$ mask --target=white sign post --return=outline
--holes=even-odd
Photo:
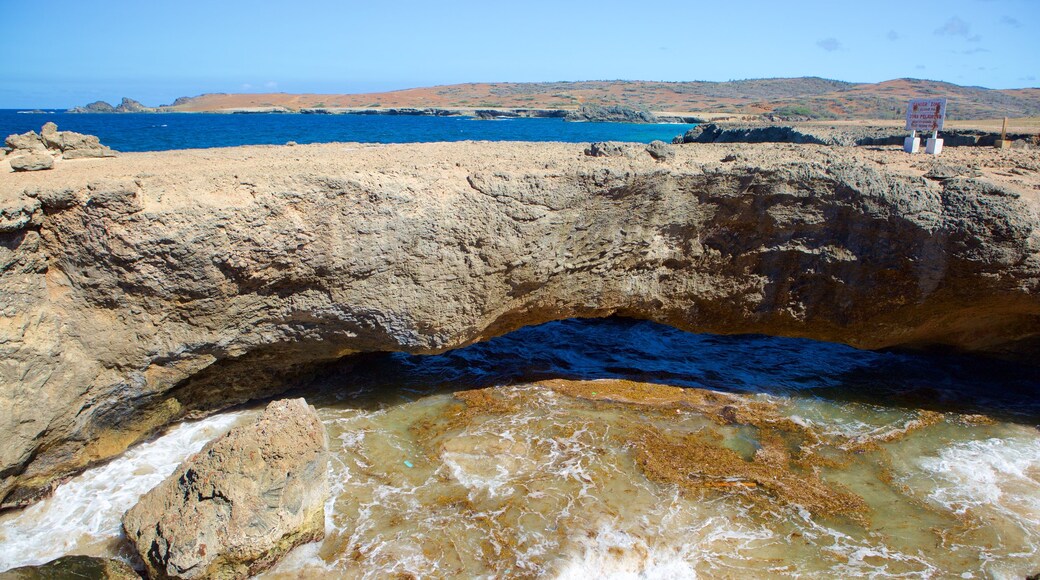
[[[926,153],[937,155],[941,153],[943,140],[938,138],[938,131],[942,129],[946,112],[946,99],[913,99],[908,102],[906,124],[906,129],[911,131],[911,136],[904,140],[904,150],[909,153],[919,152],[920,140],[916,135],[917,131],[932,131],[932,137],[927,140]]]

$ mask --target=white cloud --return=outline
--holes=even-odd
[[[264,85],[265,88],[274,89],[272,88],[277,88],[278,84],[277,82],[273,81],[267,81]]]

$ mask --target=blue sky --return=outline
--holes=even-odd
[[[93,2],[54,0],[39,4],[0,0],[0,31],[7,53],[0,67],[0,108],[67,107],[101,99],[116,102],[124,95],[154,106],[205,92],[290,92],[353,93],[475,81],[540,81],[617,79],[674,81],[809,76],[868,82],[911,76],[995,88],[1040,87],[1040,0],[856,1],[661,0],[649,3],[601,1],[575,3],[529,0],[506,10],[486,1],[366,1],[307,0],[300,3],[227,0],[155,2],[149,0]]]

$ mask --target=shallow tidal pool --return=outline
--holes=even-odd
[[[955,359],[863,352],[835,345],[756,337],[700,337],[637,321],[565,321],[526,330],[438,357],[379,356],[352,362],[302,393],[318,410],[329,433],[331,497],[327,505],[325,541],[298,548],[261,577],[706,578],[790,577],[1017,578],[1040,572],[1040,444],[1032,370],[958,368]],[[74,553],[128,556],[119,531],[119,517],[143,494],[210,438],[256,415],[247,409],[183,425],[60,487],[53,497],[25,510],[0,516],[0,570]]]

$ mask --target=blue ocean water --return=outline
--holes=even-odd
[[[573,123],[556,118],[516,119],[485,121],[462,117],[270,114],[69,114],[62,112],[31,114],[19,113],[15,110],[0,110],[0,136],[40,129],[48,121],[55,122],[59,128],[98,136],[102,143],[119,151],[151,151],[267,144],[334,142],[401,143],[477,140],[496,141],[561,141],[565,142],[624,141],[648,143],[654,140],[668,141],[689,129],[693,125],[669,124]]]
[[[438,355],[411,355],[400,352],[351,356],[332,378],[318,382],[318,390],[336,391],[335,385],[369,388],[375,393],[396,392],[405,399],[430,390],[480,388],[556,378],[583,380],[622,379],[749,394],[753,393],[820,398],[833,401],[858,402],[908,408],[983,414],[1009,421],[1040,425],[1040,378],[1031,366],[960,354],[867,351],[840,344],[805,339],[751,335],[722,336],[690,333],[652,322],[613,317],[602,319],[570,319],[524,328],[492,339]]]

